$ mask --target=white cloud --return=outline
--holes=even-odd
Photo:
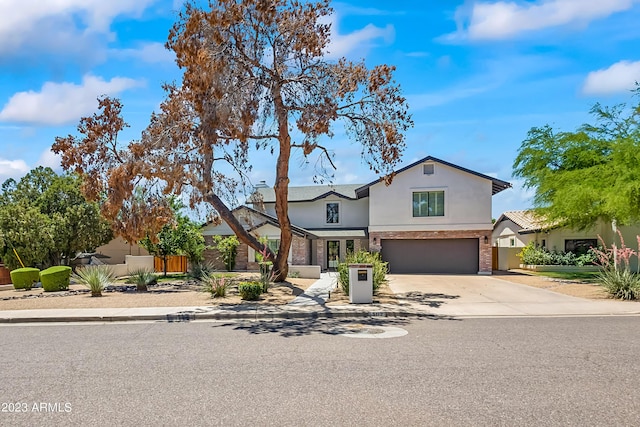
[[[340,34],[337,15],[335,13],[326,18],[326,21],[331,24],[331,39],[327,49],[327,57],[331,59],[337,59],[345,56],[357,50],[368,49],[374,40],[382,40],[386,43],[392,42],[395,37],[395,31],[393,25],[388,25],[383,28],[370,24],[361,29],[348,34]]]
[[[45,167],[49,167],[54,170],[58,172],[61,170],[61,156],[53,152],[49,149],[42,152],[37,162],[37,165]]]
[[[154,42],[149,42],[147,43],[142,43],[137,49],[128,49],[112,50],[112,52],[116,57],[120,57],[126,59],[130,58],[142,60],[144,62],[153,64],[170,63],[174,62],[175,58],[175,54],[171,51],[165,48],[164,43]]]
[[[127,89],[141,85],[142,82],[127,78],[115,77],[108,81],[92,75],[85,75],[80,85],[69,83],[58,83],[48,82],[43,85],[40,92],[31,91],[15,93],[0,112],[0,121],[52,125],[58,125],[76,122],[82,116],[91,114],[96,108],[96,98],[101,95],[114,95]]]
[[[640,82],[640,61],[633,62],[624,60],[616,63],[607,68],[591,72],[586,77],[582,90],[583,93],[589,95],[602,95],[625,92],[634,89],[636,82]]]
[[[630,9],[637,0],[540,0],[535,2],[507,1],[467,3],[456,10],[456,18],[458,26],[458,31],[446,37],[450,39],[493,40],[512,38],[520,33],[540,30],[544,28],[575,24],[585,25],[592,21],[609,16],[614,13]]]
[[[1,0],[0,8],[0,53],[16,52],[29,47],[45,50],[54,46],[62,47],[58,41],[63,40],[74,40],[77,44],[87,37],[92,37],[96,34],[109,34],[111,24],[114,18],[121,15],[139,16],[154,0],[47,0]]]
[[[28,166],[24,160],[8,160],[0,158],[0,183],[10,178],[18,179],[24,175],[30,170]]]

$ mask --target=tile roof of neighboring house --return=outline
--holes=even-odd
[[[417,161],[394,172],[397,175],[419,164],[429,161],[436,162],[462,171],[491,181],[492,183],[492,196],[506,189],[512,187],[510,183],[499,179],[488,176],[454,164],[445,161],[431,156],[428,156]],[[368,196],[369,191],[369,187],[383,181],[381,177],[357,189],[356,192],[358,198]]]
[[[552,228],[557,226],[560,224],[551,224],[547,222],[545,218],[538,215],[532,210],[519,210],[515,211],[508,211],[503,213],[499,218],[494,225],[494,228],[502,221],[506,219],[510,220],[521,228],[518,233],[524,233],[524,234]]]
[[[297,202],[314,201],[331,195],[335,195],[342,198],[351,199],[356,199],[356,195],[355,190],[363,185],[361,184],[349,184],[347,185],[326,185],[304,186],[290,186],[288,190],[289,196],[288,195],[289,202]],[[273,188],[269,187],[259,187],[255,190],[262,195],[264,203],[275,203],[275,192]]]

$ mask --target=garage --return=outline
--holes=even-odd
[[[381,240],[383,260],[389,263],[390,273],[396,274],[440,273],[457,274],[477,274],[479,266],[479,240],[475,238],[466,238],[464,239],[387,240]]]

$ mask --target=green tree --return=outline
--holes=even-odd
[[[395,67],[384,64],[368,68],[364,61],[352,62],[344,58],[335,61],[326,57],[332,31],[325,17],[333,13],[328,0],[301,2],[297,0],[218,0],[201,7],[198,2],[188,0],[170,32],[167,47],[175,52],[178,66],[184,71],[181,83],[166,85],[167,97],[140,140],[132,142],[124,149],[116,144],[118,133],[127,126],[120,114],[122,105],[116,100],[100,98],[100,114],[81,120],[78,130],[82,137],[57,138],[52,150],[62,154],[63,167],[81,172],[89,182],[85,187],[94,191],[108,188],[110,206],[118,207],[130,196],[133,183],[141,176],[149,182],[155,178],[166,184],[164,191],[177,194],[189,191],[191,203],[205,202],[228,224],[241,241],[259,251],[266,249],[233,215],[231,206],[252,165],[250,157],[253,150],[263,150],[273,155],[275,166],[275,208],[281,232],[278,254],[267,248],[269,260],[274,260],[275,281],[286,280],[292,235],[288,211],[289,162],[296,150],[306,159],[313,155],[321,176],[329,176],[335,168],[332,151],[328,145],[338,124],[361,146],[362,161],[389,183],[405,147],[404,133],[412,124],[406,101],[393,77]]]
[[[514,176],[524,178],[525,187],[535,189],[534,204],[538,213],[543,214],[551,223],[566,225],[573,228],[582,229],[592,226],[600,219],[621,225],[637,222],[640,218],[640,103],[635,105],[621,104],[611,107],[596,104],[591,110],[595,123],[583,125],[573,132],[557,132],[549,126],[532,128],[521,145],[514,163]],[[635,92],[636,96],[640,95],[640,87]]]
[[[217,235],[213,237],[213,242],[215,246],[221,257],[227,271],[231,271],[234,269],[236,260],[237,252],[237,248],[240,243],[236,236],[229,236],[225,237]]]
[[[162,258],[164,266],[163,271],[165,278],[167,274],[167,257],[173,255],[185,255],[193,263],[201,262],[205,247],[204,238],[200,232],[200,225],[178,211],[185,207],[175,199],[171,199],[169,203],[173,211],[173,219],[163,225],[159,232],[155,235],[148,235],[138,242],[151,254]]]
[[[4,236],[4,243],[0,249],[0,255],[12,269],[21,265],[15,254],[14,248],[26,266],[38,265],[44,267],[63,263],[67,264],[78,252],[89,252],[113,238],[110,225],[100,214],[98,205],[86,201],[80,189],[81,181],[77,175],[58,175],[50,168],[38,167],[27,174],[18,182],[12,179],[3,182],[0,196],[0,230]]]

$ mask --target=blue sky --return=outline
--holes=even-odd
[[[630,91],[640,79],[640,0],[435,1],[353,1],[333,2],[331,57],[364,58],[369,66],[385,63],[397,66],[396,78],[408,99],[416,126],[408,133],[403,165],[429,155],[512,182],[514,187],[493,197],[493,217],[504,211],[530,207],[531,192],[523,190],[520,181],[511,177],[513,160],[529,128],[548,124],[564,130],[572,130],[589,119],[588,110],[596,101],[608,105],[630,100]],[[103,94],[119,97],[125,105],[124,114],[131,126],[122,139],[136,139],[163,98],[162,83],[180,79],[180,72],[163,46],[182,0],[1,0],[0,9],[0,180],[19,178],[39,164],[59,169],[59,160],[49,151],[55,137],[73,133],[80,117],[92,114],[96,108],[96,97]],[[332,144],[338,162],[335,183],[366,183],[376,178],[358,159],[359,149],[338,132]],[[273,160],[263,155],[257,158],[251,180],[273,184],[274,174]],[[301,167],[300,156],[293,156],[291,185],[311,185],[312,170]]]

